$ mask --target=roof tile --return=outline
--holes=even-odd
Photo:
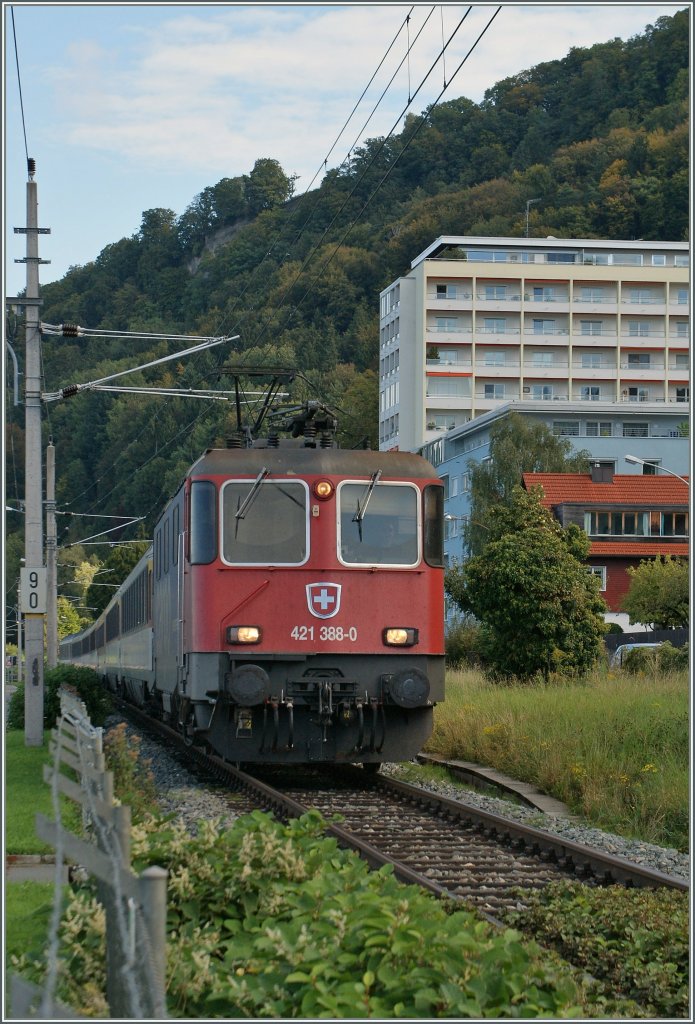
[[[689,486],[672,476],[642,475],[634,474],[614,475],[612,483],[593,483],[590,474],[562,473],[524,473],[523,484],[527,490],[536,485],[541,485],[544,492],[543,504],[547,507],[554,507],[562,504],[605,505],[636,505],[642,508],[680,505],[687,506],[689,502]]]

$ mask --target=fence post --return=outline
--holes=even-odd
[[[139,880],[142,910],[147,934],[144,940],[149,943],[153,976],[152,995],[152,1006],[148,1008],[154,1017],[161,1015],[165,1006],[166,978],[166,924],[167,890],[167,872],[161,867],[153,866],[143,871]]]

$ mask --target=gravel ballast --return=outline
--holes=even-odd
[[[496,798],[455,782],[426,781],[415,783],[410,782],[450,799],[463,801],[485,811],[513,819],[560,836],[567,840],[588,846],[625,859],[635,864],[688,880],[690,876],[689,856],[676,850],[608,833],[579,821],[541,813],[536,809],[520,805],[509,800]],[[141,758],[148,762],[158,794],[161,810],[165,813],[174,813],[182,818],[191,832],[195,833],[199,820],[218,818],[230,823],[238,816],[228,793],[210,788],[209,783],[201,781],[155,740],[139,732]],[[384,764],[382,773],[398,777],[404,773],[400,764]],[[106,729],[121,721],[114,718],[107,722]],[[128,731],[137,732],[128,724]]]

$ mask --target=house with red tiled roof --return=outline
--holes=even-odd
[[[553,473],[523,473],[523,485],[527,491],[539,484],[543,490],[543,502],[565,528],[572,522],[584,530],[592,541],[587,563],[589,570],[600,577],[602,594],[611,613],[619,613],[631,580],[626,569],[639,566],[641,560],[667,555],[688,558],[689,551],[689,478],[678,479],[672,476],[646,475],[616,475],[597,464],[589,474]]]

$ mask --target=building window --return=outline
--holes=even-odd
[[[677,289],[677,304],[688,305],[689,294],[687,289]]]
[[[553,421],[553,433],[557,436],[579,436],[580,431],[579,426],[579,421]]]
[[[684,403],[689,402],[689,389],[688,385],[683,387],[676,387],[676,402]]]
[[[606,566],[592,566],[586,566],[586,571],[591,575],[597,576],[600,580],[600,591],[606,591],[606,585],[607,573]]]
[[[580,297],[581,301],[597,303],[601,303],[605,300],[606,290],[603,288],[582,286],[580,289]]]
[[[643,402],[649,400],[649,388],[645,387],[628,387],[628,402]]]
[[[484,318],[484,322],[483,333],[490,334],[501,334],[506,333],[507,322],[505,318]]]
[[[457,332],[459,329],[459,319],[456,317],[436,317],[436,332]]]
[[[684,537],[688,536],[688,513],[667,512],[660,514],[661,536],[679,536]]]
[[[643,536],[645,532],[645,521],[646,513],[631,511],[590,511],[589,516],[589,533],[593,536]]]
[[[505,395],[505,385],[501,383],[484,384],[484,397],[487,399],[502,399]]]
[[[455,299],[457,296],[457,289],[455,285],[451,284],[436,284],[436,299]]]
[[[581,367],[588,369],[600,369],[602,366],[604,357],[599,353],[583,353],[581,357]]]
[[[630,288],[628,291],[630,304],[652,305],[658,303],[660,299],[656,292],[650,289],[644,288]]]
[[[552,334],[556,333],[556,321],[553,319],[545,319],[533,318],[533,334]]]
[[[666,258],[665,254],[652,254],[651,262],[653,266],[666,266]]]
[[[656,475],[661,460],[645,460],[645,461],[642,467],[642,475]]]
[[[468,397],[470,394],[470,378],[439,376],[441,377],[428,377],[427,386],[427,395],[432,397],[443,396]]]
[[[483,361],[485,366],[506,366],[506,353],[502,351],[503,352],[486,352]]]
[[[532,296],[533,301],[555,301],[556,295],[556,291],[554,287],[546,286],[534,286],[531,298]]]
[[[630,321],[628,325],[628,332],[631,337],[649,336],[650,332],[650,327],[649,323],[641,321]]]
[[[489,285],[484,287],[484,300],[506,300],[507,296],[507,285]]]
[[[628,353],[628,368],[643,369],[649,369],[651,362],[651,357],[649,353]]]
[[[580,399],[584,401],[598,401],[601,397],[601,390],[599,386],[592,385],[594,386],[585,385],[580,388]]]
[[[548,385],[534,384],[531,388],[531,395],[533,400],[549,400],[553,398],[553,385]]]
[[[679,338],[688,338],[689,334],[689,326],[687,322],[677,322],[675,326],[676,326],[676,336]],[[689,365],[688,364],[688,356],[676,356],[677,359],[681,358],[685,359],[685,366]]]
[[[612,423],[608,421],[588,421],[586,424],[586,437],[612,437]]]
[[[536,367],[545,367],[553,365],[554,355],[552,352],[534,352],[532,355],[532,365]]]
[[[623,423],[623,437],[629,437],[633,438],[649,436],[649,427],[648,423]]]
[[[603,332],[603,320],[580,320],[580,326],[581,334],[585,336],[600,336]]]

